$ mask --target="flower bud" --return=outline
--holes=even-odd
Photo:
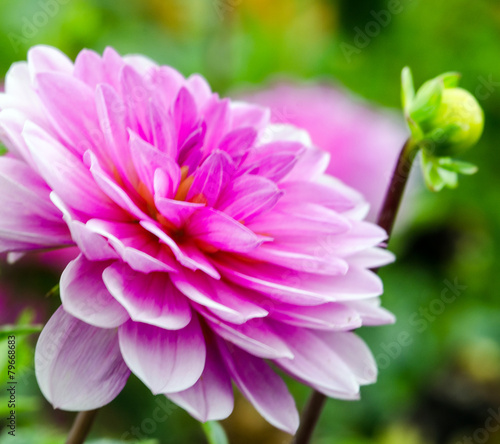
[[[476,144],[482,134],[484,123],[484,115],[482,110],[476,99],[468,91],[458,88],[446,88],[442,91],[440,103],[433,117],[426,122],[421,123],[421,127],[423,131],[430,139],[430,146],[434,148],[433,154],[438,157],[449,156],[453,156],[461,154]]]

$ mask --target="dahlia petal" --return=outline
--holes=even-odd
[[[68,230],[62,220],[60,213],[50,201],[49,195],[50,191],[44,182],[23,162],[17,159],[3,156],[0,160],[0,187],[2,191],[0,195],[0,205],[2,209],[2,216],[0,220],[0,252],[51,248],[74,244]]]
[[[368,326],[376,326],[389,324],[393,324],[395,321],[395,316],[384,308],[380,306],[380,298],[370,298],[368,299],[349,301],[349,306],[355,310],[361,316],[363,325]]]
[[[201,305],[216,311],[218,313],[225,312],[237,317],[238,313],[233,309],[220,302],[214,292],[209,283],[200,272],[190,272],[186,270],[179,270],[176,274],[171,276],[171,280],[178,290],[191,300]]]
[[[206,107],[204,111],[205,117],[205,121],[207,129],[205,137],[205,142],[204,149],[205,153],[210,153],[218,147],[222,137],[230,128],[231,117],[230,112],[229,99],[225,99],[219,100],[215,94],[210,102]]]
[[[90,171],[95,182],[106,196],[110,199],[118,206],[139,220],[150,219],[150,217],[139,208],[127,192],[116,183],[103,169],[99,163],[97,157],[92,152],[88,151],[84,154],[90,158]]]
[[[155,171],[159,168],[164,168],[168,171],[174,171],[179,168],[170,157],[139,137],[138,135],[130,131],[130,150],[133,163],[139,177],[139,178],[153,196],[155,191],[154,184]]]
[[[227,153],[220,151],[215,151],[208,156],[194,174],[193,182],[187,196],[187,201],[200,198],[210,206],[214,205],[218,198],[220,193],[228,183],[232,176],[235,170],[234,165],[230,157]]]
[[[279,182],[284,177],[293,169],[305,149],[302,145],[294,142],[274,142],[259,147],[253,150],[246,160],[244,165],[248,165],[248,173],[253,174],[257,174],[263,177],[266,177],[275,182]]]
[[[23,128],[27,118],[25,114],[15,109],[9,108],[0,112],[0,130],[3,130],[6,137],[2,140],[10,154],[25,161],[34,171],[38,171],[36,164],[33,160],[29,149],[22,135]]]
[[[151,390],[155,394],[181,391],[193,386],[201,376],[205,365],[206,349],[202,331],[197,317],[193,317],[189,325],[181,330],[168,330],[145,324],[130,321],[119,328],[119,339],[121,352],[125,361],[134,374],[140,378]]]
[[[283,381],[269,366],[264,360],[253,356],[240,349],[218,339],[218,345],[229,372],[241,392],[265,419],[274,426],[291,434],[295,433],[299,424],[299,417],[294,400]]]
[[[149,221],[140,221],[140,225],[148,231],[158,237],[159,240],[170,248],[176,259],[184,266],[192,270],[200,269],[216,279],[221,278],[218,272],[206,257],[200,252],[198,248],[190,244],[178,244],[169,236],[163,231],[161,227],[154,223]]]
[[[279,324],[275,329],[287,342],[294,356],[293,359],[283,358],[275,359],[274,362],[291,374],[311,384],[333,390],[350,394],[357,394],[359,391],[359,385],[352,371],[336,352],[333,348],[328,346],[315,332],[302,328],[298,328],[283,324]]]
[[[230,377],[223,361],[217,348],[213,346],[207,349],[207,353],[205,367],[199,380],[190,388],[184,391],[175,393],[168,393],[167,397],[190,413],[193,417],[202,422],[226,419],[232,412],[234,404],[233,390]]]
[[[334,188],[318,182],[294,181],[287,181],[279,184],[279,186],[285,193],[282,199],[282,203],[307,203],[320,205],[334,210],[338,212],[341,212],[353,209],[357,204],[357,200],[353,201],[352,197],[341,189]]]
[[[158,110],[170,110],[181,88],[184,84],[186,82],[184,78],[178,71],[171,67],[167,66],[161,66],[155,69],[152,69],[150,77],[155,93],[152,98],[152,100]],[[175,158],[175,152],[173,152],[171,157]],[[176,136],[175,128],[173,132]]]
[[[88,229],[106,238],[125,263],[126,262],[134,270],[145,273],[149,273],[154,271],[169,272],[176,272],[177,266],[174,261],[169,252],[165,251],[165,247],[139,225],[135,223],[124,223],[112,222],[96,219],[91,219],[86,225]]]
[[[347,305],[333,302],[314,306],[306,307],[302,307],[289,304],[279,304],[272,308],[271,316],[280,322],[299,327],[322,330],[333,331],[340,331],[351,330],[362,326],[362,321],[361,317],[356,310]]]
[[[105,143],[102,148],[97,147],[96,153],[99,153],[99,158],[104,161],[110,159],[113,165],[116,167],[121,178],[128,178],[129,183],[135,176],[135,171],[129,163],[130,155],[126,122],[125,117],[125,104],[122,99],[110,85],[106,84],[99,84],[96,89],[95,96],[96,109]]]
[[[208,208],[202,208],[192,215],[186,225],[186,230],[193,239],[223,251],[242,252],[249,252],[261,245],[264,240],[268,240],[257,235],[252,231],[246,227],[220,211]]]
[[[119,91],[120,81],[120,76],[121,70],[125,63],[122,58],[114,49],[110,47],[106,47],[103,53],[102,59],[104,64],[104,70],[106,74],[106,83],[110,84],[115,90]]]
[[[382,294],[382,283],[379,277],[372,272],[355,266],[349,268],[348,272],[342,276],[326,276],[292,270],[270,264],[254,263],[250,264],[244,261],[240,261],[224,256],[219,258],[216,263],[222,276],[237,284],[263,293],[272,299],[285,303],[290,303],[298,305],[317,305],[328,302],[359,299]]]
[[[203,106],[212,98],[213,94],[209,85],[203,77],[198,74],[192,74],[185,82],[187,88],[191,93],[196,103],[198,109],[202,109]]]
[[[90,173],[78,159],[56,140],[42,129],[27,121],[23,134],[32,156],[36,162],[41,175],[56,194],[70,207],[87,214],[93,214],[98,213],[104,217],[115,218],[123,217],[122,212],[101,192],[92,179]]]
[[[312,238],[320,238],[321,235],[333,235],[351,232],[352,224],[347,218],[333,210],[314,204],[286,204],[279,202],[277,207],[273,211],[253,220],[248,223],[248,227],[253,231],[259,233],[265,233],[271,235],[277,241],[295,241],[308,242]],[[340,256],[336,251],[336,255]]]
[[[61,299],[66,312],[71,315],[93,326],[104,328],[111,328],[118,327],[129,319],[127,312],[112,296],[104,284],[102,275],[104,270],[110,265],[110,261],[104,261],[100,262],[87,260],[81,253],[77,258],[70,262],[62,273],[60,284],[60,289]]]
[[[371,384],[377,381],[377,367],[376,362],[370,350],[363,340],[353,333],[349,332],[337,332],[317,331],[314,333],[326,343],[342,360],[348,367],[360,385]]]
[[[350,264],[365,268],[372,269],[387,265],[394,262],[395,258],[394,254],[385,249],[381,248],[371,248],[347,257],[346,259]]]
[[[231,324],[223,322],[216,317],[210,314],[205,310],[200,309],[199,311],[212,330],[220,337],[257,357],[270,359],[285,358],[293,359],[294,355],[288,346],[285,340],[278,335],[268,323],[261,319],[252,319],[242,324]]]
[[[100,56],[92,50],[85,49],[80,52],[76,58],[74,66],[74,71],[73,73],[74,77],[80,80],[89,86],[90,88],[95,89],[97,85],[105,80],[104,64]]]
[[[131,54],[123,57],[124,62],[131,66],[142,76],[151,76],[154,69],[158,68],[158,66],[153,60],[148,57],[144,56],[140,54]]]
[[[31,86],[31,81],[29,73],[29,68],[27,62],[16,62],[11,65],[5,76],[5,93],[29,103],[32,99],[37,97]]]
[[[37,74],[45,72],[59,72],[70,75],[73,71],[73,64],[69,58],[62,52],[56,48],[44,45],[38,45],[29,49],[27,56],[29,69],[32,80],[34,79]]]
[[[50,198],[53,203],[63,214],[63,218],[69,229],[73,240],[77,245],[79,250],[84,254],[87,259],[99,261],[113,259],[117,259],[118,256],[114,249],[110,246],[106,239],[90,230],[85,224],[75,219],[70,210],[59,197],[53,191],[50,196]]]
[[[283,194],[274,182],[266,178],[254,175],[245,174],[233,180],[227,187],[222,194],[217,204],[217,209],[223,212],[234,219],[240,221],[249,221],[254,217],[266,212],[273,208]]]
[[[152,325],[169,330],[177,330],[186,327],[191,320],[191,309],[186,299],[172,284],[167,273],[153,273],[147,274],[136,272],[124,263],[115,262],[103,271],[103,280],[108,290],[112,295],[127,311],[133,321]]]
[[[287,176],[283,178],[283,182],[287,181],[310,180],[315,180],[324,174],[330,163],[331,155],[315,147],[311,147],[304,152],[297,161],[294,168]]]
[[[189,173],[197,170],[204,156],[202,151],[206,130],[206,125],[203,121],[200,126],[190,133],[181,146],[178,152],[178,157],[177,161],[179,165],[186,168]]]
[[[151,90],[137,71],[131,65],[125,65],[122,70],[120,75],[121,89],[121,93],[126,105],[127,121],[127,126],[134,132],[138,134],[146,140],[152,140],[152,131],[149,123],[148,110],[148,105],[151,94]]]
[[[163,217],[164,216],[171,224],[180,229],[192,215],[206,204],[201,203],[194,203],[159,197],[155,196],[154,201],[156,207]],[[161,170],[157,170],[155,174],[156,186],[158,189],[160,183],[166,183],[165,188],[170,186],[170,181]]]
[[[186,297],[205,307],[210,311],[216,314],[220,319],[236,324],[241,324],[251,319],[264,317],[269,313],[255,302],[258,298],[258,294],[244,288],[235,286],[229,285],[221,281],[217,281],[201,273],[184,270],[171,278],[179,290],[184,293]]]
[[[173,160],[176,160],[177,150],[175,135],[175,128],[172,121],[169,118],[165,111],[156,106],[154,102],[149,102],[149,116],[151,128],[152,129],[153,145],[164,154]]]
[[[178,94],[173,107],[173,115],[178,137],[178,146],[183,146],[186,139],[192,132],[198,119],[197,118],[197,108],[195,100],[189,91],[184,87],[182,87]]]
[[[242,127],[244,128],[239,128],[228,133],[221,141],[219,145],[220,150],[229,154],[235,163],[239,163],[240,160],[244,159],[257,139],[257,131],[251,127]]]
[[[234,129],[241,127],[252,127],[260,132],[268,124],[270,117],[270,111],[268,108],[243,102],[236,101],[232,101],[231,104],[232,123],[231,128]]]
[[[315,255],[305,254],[299,251],[294,250],[282,245],[278,242],[261,245],[259,248],[247,253],[247,257],[278,265],[293,270],[317,274],[328,275],[345,275],[349,267],[348,263],[343,259],[329,255]]]
[[[154,195],[154,199],[170,199],[175,197],[181,178],[181,171],[177,164],[172,162],[168,162],[160,168],[154,171],[153,185]],[[181,202],[180,200],[175,202]]]
[[[104,406],[113,400],[120,392],[128,379],[130,372],[123,360],[119,349],[117,333],[116,329],[104,329],[93,327],[67,314],[61,306],[49,320],[39,337],[35,353],[35,367],[38,384],[45,397],[57,408],[72,411],[80,411],[91,410]]]
[[[50,120],[66,143],[75,153],[80,155],[87,150],[93,148],[102,142],[102,135],[99,129],[93,91],[88,85],[77,79],[66,74],[57,72],[44,72],[37,75],[35,79],[38,93],[49,115]]]

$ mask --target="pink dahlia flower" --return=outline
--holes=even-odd
[[[259,106],[218,98],[199,74],[186,78],[170,67],[160,66],[141,56],[122,57],[108,47],[102,57],[91,51],[81,51],[74,64],[56,49],[41,46],[30,49],[27,63],[14,64],[6,77],[6,93],[0,96],[2,138],[10,152],[0,159],[0,251],[22,251],[77,246],[81,253],[64,270],[60,284],[62,305],[48,322],[39,339],[36,352],[36,373],[41,390],[55,407],[67,410],[91,410],[107,404],[121,391],[131,371],[155,394],[164,394],[201,421],[223,419],[233,411],[232,381],[270,423],[293,434],[299,422],[293,399],[273,366],[328,395],[345,399],[357,399],[360,386],[375,381],[376,365],[366,345],[351,331],[361,326],[389,323],[393,317],[378,305],[383,283],[368,269],[388,263],[392,256],[376,247],[387,237],[383,230],[362,220],[368,207],[360,194],[325,173],[330,155],[314,147],[307,133],[288,125],[271,125],[269,111]]]
[[[271,108],[271,122],[276,123],[287,123],[308,131],[313,143],[331,154],[332,158],[326,172],[341,180],[346,184],[361,192],[370,204],[370,210],[366,220],[375,221],[384,199],[400,151],[408,135],[404,123],[386,111],[370,107],[340,89],[325,84],[299,85],[282,83],[268,89],[244,95],[243,99]]]

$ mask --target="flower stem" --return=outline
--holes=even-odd
[[[98,410],[85,411],[79,412],[76,417],[65,444],[83,444],[90,430]]]
[[[390,236],[402,198],[411,169],[418,148],[413,142],[410,137],[404,145],[400,154],[377,221],[378,225],[386,230],[388,237]],[[291,444],[309,444],[316,425],[319,419],[322,410],[328,397],[317,391],[313,391],[302,413],[300,426]]]
[[[402,149],[397,163],[381,209],[378,216],[377,224],[387,232],[388,238],[391,234],[392,230],[402,198],[414,159],[418,150],[418,148],[410,137],[406,142]]]

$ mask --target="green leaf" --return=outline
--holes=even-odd
[[[413,80],[411,71],[409,67],[404,67],[402,71],[401,77],[402,89],[402,104],[406,115],[409,116],[409,111],[412,103],[414,99],[415,95]]]
[[[433,118],[437,112],[441,101],[442,93],[444,89],[443,81],[439,79],[433,79],[423,84],[417,92],[410,109],[410,115],[413,120],[420,124]]]
[[[457,87],[461,78],[461,74],[457,72],[446,72],[435,78],[441,80],[443,83],[445,88],[452,88]]]
[[[202,428],[208,440],[209,444],[229,444],[229,441],[223,428],[217,421],[209,421],[202,424]]]
[[[438,163],[441,168],[454,172],[466,175],[470,175],[475,174],[478,170],[477,166],[473,164],[466,162],[453,159],[448,157],[449,158],[439,158]]]
[[[24,335],[36,333],[40,332],[43,328],[43,325],[35,324],[37,325],[6,325],[0,326],[0,339],[4,339],[12,335],[16,336],[20,335]]]

